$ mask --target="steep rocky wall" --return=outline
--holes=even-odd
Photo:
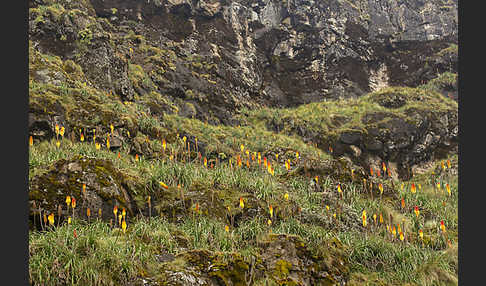
[[[394,1],[390,0],[368,1],[312,1],[304,0],[274,1],[223,1],[211,0],[201,1],[176,0],[158,1],[94,0],[80,2],[60,1],[66,12],[56,19],[54,13],[44,15],[43,21],[39,21],[38,13],[30,13],[29,36],[42,51],[58,55],[65,59],[72,59],[82,66],[92,84],[100,88],[115,91],[129,101],[136,94],[143,94],[144,90],[135,90],[127,75],[129,63],[141,65],[145,72],[157,67],[150,67],[143,61],[148,55],[141,49],[140,42],[128,42],[125,37],[130,33],[142,38],[148,45],[175,52],[175,70],[166,70],[165,81],[155,83],[155,91],[186,100],[187,89],[206,98],[192,101],[196,110],[196,117],[231,123],[231,115],[240,108],[263,104],[278,107],[288,107],[329,98],[357,96],[390,85],[416,86],[446,71],[457,72],[457,57],[438,53],[457,41],[457,1]],[[195,76],[192,70],[183,67],[190,57],[195,56],[201,60],[215,65],[206,78]],[[52,4],[47,1],[31,1],[31,6]]]

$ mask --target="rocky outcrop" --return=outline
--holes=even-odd
[[[103,90],[113,90],[125,100],[132,100],[135,95],[142,95],[152,90],[192,104],[195,112],[187,115],[210,121],[232,124],[231,115],[241,107],[252,107],[262,104],[278,107],[287,107],[329,98],[357,96],[390,85],[416,86],[444,72],[457,72],[457,56],[442,52],[457,42],[457,1],[419,1],[409,2],[384,0],[376,1],[276,1],[272,0],[258,1],[184,1],[127,1],[121,0],[99,1],[81,1],[75,5],[68,1],[52,2],[48,0],[32,2],[29,17],[29,37],[39,50],[73,60],[82,67],[91,84]],[[152,83],[141,89],[135,87],[129,76],[129,64],[140,65]],[[147,45],[173,54],[171,60],[153,61],[147,59],[152,56]]]

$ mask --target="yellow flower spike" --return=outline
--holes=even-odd
[[[423,241],[423,232],[420,228],[419,232],[419,236],[422,241]]]
[[[120,213],[118,216],[118,224],[121,225],[122,220],[122,216]]]
[[[325,205],[325,206],[327,213],[330,209],[328,205]]]
[[[382,164],[382,168],[384,172],[385,174],[387,169],[385,164],[383,161]]]
[[[122,210],[122,216],[124,220],[126,216],[126,211],[124,207]]]
[[[422,188],[420,182],[418,185],[418,189],[421,190]]]
[[[287,202],[289,199],[289,194],[287,193],[284,194],[284,198]]]
[[[316,174],[315,179],[316,184],[318,184],[318,180],[319,180],[318,176]]]
[[[82,132],[80,136],[80,141],[83,142],[84,142],[85,138],[84,139],[84,135]]]
[[[384,220],[383,222],[383,217],[381,213],[380,212],[379,219],[379,223],[382,224],[383,224]]]
[[[244,202],[242,197],[240,197],[239,202],[240,208],[244,209],[242,208],[244,208]]]
[[[67,205],[68,209],[71,203],[71,197],[69,196],[67,196],[65,201]]]
[[[269,209],[270,217],[273,218],[273,209],[272,205],[269,205]]]
[[[340,184],[338,184],[337,189],[339,191],[337,192],[341,194],[342,192],[342,190]]]
[[[382,195],[383,193],[383,186],[381,182],[379,185],[380,194]]]
[[[299,152],[297,150],[296,154],[296,158],[298,161],[299,157]]]
[[[378,215],[374,214],[373,215],[374,224],[376,225],[377,221],[377,216]]]
[[[137,161],[139,161],[139,157],[137,153],[135,156],[135,161],[139,162]]]
[[[414,207],[414,212],[417,218],[419,217],[420,212],[417,206]]]
[[[244,150],[244,145],[242,144],[241,143],[240,148],[241,152],[245,151]]]
[[[333,218],[336,218],[336,213],[333,213]]]
[[[207,167],[207,159],[208,158],[204,157],[204,167]]]
[[[72,219],[69,215],[68,220],[68,224],[71,224],[72,223]]]
[[[161,186],[166,189],[168,189],[168,187],[165,183],[160,181],[159,184]]]
[[[402,192],[404,188],[404,184],[402,181],[401,185],[400,189],[401,189]]]
[[[58,136],[60,131],[58,123],[57,125],[56,123],[55,128],[56,136]]]
[[[441,185],[439,181],[436,183],[437,190],[438,188],[439,192],[441,189]]]
[[[400,232],[400,240],[403,241],[404,241],[404,236],[403,232]]]
[[[48,217],[49,224],[52,226],[54,225],[54,213],[51,213]]]
[[[448,193],[449,196],[451,196],[451,191],[450,186],[447,182],[446,184],[446,189]]]
[[[59,133],[61,136],[62,138],[64,136],[65,130],[64,126],[63,125],[60,129]]]
[[[101,147],[100,143],[96,143],[95,146],[96,150],[100,150],[101,148]]]
[[[229,226],[227,225],[225,225],[225,232],[227,232],[228,234],[229,230]]]
[[[268,218],[267,223],[269,226],[272,224],[272,221],[269,219]]]
[[[113,124],[110,124],[111,135],[112,133],[112,136],[114,132],[114,128]]]
[[[440,225],[441,223],[440,227],[443,233],[447,232],[446,231],[445,225],[443,220],[441,220]]]
[[[56,147],[59,148],[60,146],[60,141],[58,140],[56,140]]]
[[[102,216],[102,210],[103,209],[99,208],[98,213],[99,218],[103,217]]]
[[[121,226],[124,234],[125,232],[126,234],[127,225],[125,220],[123,220],[122,224],[121,222]]]
[[[108,137],[106,140],[106,146],[109,151],[110,148],[110,141]]]
[[[33,138],[31,135],[29,138],[29,146],[33,146]]]
[[[277,153],[275,155],[277,163],[278,161],[279,154]]]
[[[249,159],[250,157],[250,155],[249,150],[246,150],[245,153],[246,154]]]
[[[164,138],[162,141],[162,146],[165,153],[166,147],[166,142]]]
[[[131,135],[130,137],[130,133],[127,129],[127,135],[130,139]]]

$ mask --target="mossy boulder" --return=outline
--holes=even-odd
[[[101,219],[107,221],[113,218],[112,208],[116,205],[120,208],[126,208],[128,217],[135,215],[137,210],[132,198],[132,194],[137,186],[133,178],[117,170],[109,160],[89,158],[80,156],[69,160],[62,159],[56,162],[44,173],[31,179],[29,183],[29,200],[31,204],[35,201],[38,209],[49,213],[53,212],[57,214],[57,204],[63,207],[63,217],[72,216],[72,207],[67,212],[67,207],[65,201],[67,195],[76,198],[76,206],[74,210],[74,214],[77,219],[87,219],[86,213],[86,209],[90,208],[93,217],[98,217],[98,211],[101,207],[102,215]],[[30,209],[30,216],[34,215],[36,210],[32,206]],[[85,193],[83,193],[83,184],[86,184],[86,188]]]

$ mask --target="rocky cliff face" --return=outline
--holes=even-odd
[[[445,72],[457,72],[457,45],[457,25],[457,1],[395,1],[388,0],[366,1],[310,1],[304,0],[272,1],[222,1],[212,0],[200,1],[176,0],[158,1],[95,0],[91,1],[62,1],[62,9],[31,10],[29,22],[29,37],[39,50],[73,60],[83,68],[90,84],[107,91],[112,90],[131,101],[134,96],[155,91],[168,96],[173,100],[181,99],[192,104],[195,109],[189,109],[181,104],[184,114],[213,122],[232,123],[232,114],[241,107],[253,107],[261,105],[280,107],[289,107],[329,98],[354,97],[390,85],[417,86]],[[144,84],[137,84],[130,80],[130,67],[138,65],[147,76]],[[32,8],[50,1],[40,0],[30,2]]]

